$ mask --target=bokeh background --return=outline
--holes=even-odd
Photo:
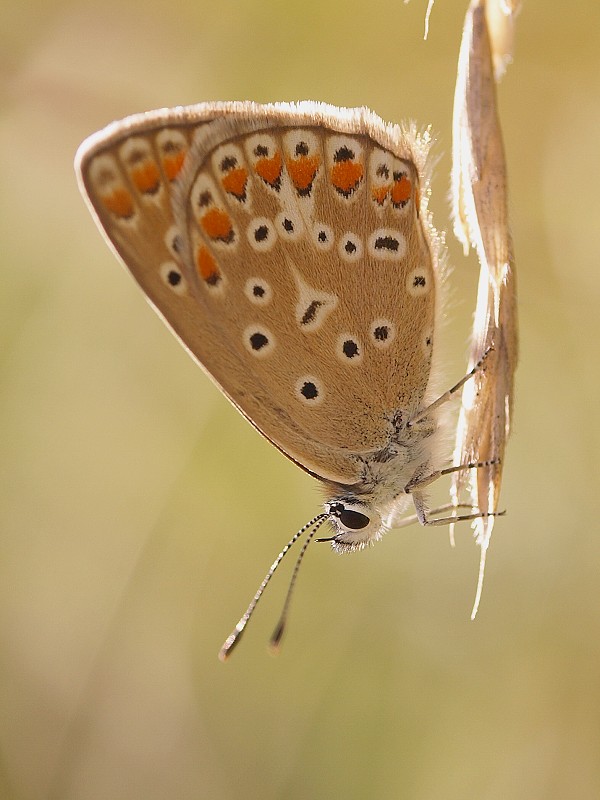
[[[286,567],[273,583],[237,652],[225,666],[215,656],[279,548],[316,510],[320,495],[312,481],[271,447],[229,406],[166,330],[102,241],[78,193],[71,163],[80,140],[113,119],[152,108],[215,99],[320,99],[342,105],[367,104],[391,121],[409,117],[432,124],[439,138],[433,205],[438,227],[447,227],[453,87],[465,2],[437,0],[427,43],[422,40],[425,1],[229,0],[181,2],[166,0],[4,0],[0,12],[0,362],[0,799],[5,800],[124,800],[278,798],[545,800],[600,797],[600,543],[597,502],[600,449],[599,309],[600,195],[600,5],[595,1],[526,0],[518,25],[515,61],[500,88],[520,296],[521,353],[514,430],[506,462],[503,501],[510,513],[495,525],[480,616],[470,623],[479,554],[466,525],[451,550],[445,529],[404,528],[365,553],[340,558],[321,545],[308,551],[282,653],[275,660],[264,650],[287,585]],[[449,235],[453,277],[446,341],[448,385],[463,374],[477,279],[477,260],[464,256]]]

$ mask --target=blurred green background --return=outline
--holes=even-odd
[[[212,2],[4,0],[0,13],[0,139],[1,389],[0,576],[0,799],[109,800],[308,798],[444,800],[600,798],[600,543],[596,497],[600,477],[599,272],[600,5],[595,1],[527,0],[518,23],[515,62],[500,87],[520,296],[521,353],[513,437],[508,449],[503,496],[509,514],[495,525],[480,616],[470,623],[479,554],[467,525],[459,529],[454,551],[444,529],[407,528],[362,554],[339,558],[322,545],[308,551],[281,657],[271,659],[264,648],[280,608],[291,563],[276,577],[232,661],[222,666],[215,656],[281,545],[319,506],[316,485],[257,435],[191,362],[105,246],[77,190],[71,162],[80,140],[109,121],[137,111],[213,99],[319,99],[342,105],[366,104],[391,121],[409,117],[433,125],[439,139],[433,206],[438,227],[447,227],[453,85],[465,2],[437,0],[427,43],[422,40],[425,2],[306,0],[302,3],[250,0]],[[446,335],[448,385],[464,373],[478,267],[450,238],[452,301]]]

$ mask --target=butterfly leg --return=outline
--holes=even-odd
[[[409,428],[429,415],[433,411],[446,402],[470,379],[485,368],[485,363],[490,354],[495,349],[491,344],[485,351],[482,356],[469,373],[443,394],[425,408],[420,411],[411,419],[405,424]]]
[[[471,462],[446,468],[412,480],[407,484],[404,490],[407,493],[412,493],[421,490],[444,475],[450,474],[455,472],[490,466],[500,463],[501,460],[498,458],[488,460],[475,462]]]
[[[432,526],[449,525],[461,521],[468,521],[496,516],[503,516],[507,512],[491,512],[485,513],[479,512],[475,512],[468,514],[458,514],[444,517],[432,518],[428,515],[436,511],[431,512],[426,508],[424,496],[419,492],[414,492],[412,495],[418,522],[424,526]]]
[[[466,503],[460,503],[456,505],[449,503],[428,511],[429,515],[434,515],[460,508],[467,508],[473,511],[473,506]],[[392,527],[394,530],[408,526],[419,522],[419,518],[416,513],[405,517],[394,523]]]

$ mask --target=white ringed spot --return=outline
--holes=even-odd
[[[406,288],[409,294],[415,297],[422,296],[428,293],[431,287],[431,279],[429,271],[422,266],[411,271],[407,277],[406,282]]]
[[[248,300],[253,304],[263,306],[269,304],[272,298],[272,290],[267,281],[262,278],[256,277],[252,277],[247,280],[244,288],[244,292]]]
[[[176,258],[181,256],[183,249],[183,237],[178,225],[172,225],[167,231],[164,238],[165,244],[169,250]]]
[[[330,250],[334,243],[335,236],[331,227],[323,223],[315,223],[313,227],[313,242],[318,249],[324,252]]]
[[[338,244],[338,252],[343,261],[354,263],[362,257],[363,253],[363,246],[362,241],[357,234],[350,232],[345,232],[340,238]]]
[[[355,335],[346,333],[339,336],[336,345],[336,355],[340,361],[346,364],[358,365],[363,361],[363,349],[362,344]]]
[[[370,326],[370,335],[372,344],[379,349],[385,349],[391,345],[396,335],[396,330],[395,325],[389,320],[384,318],[380,318],[373,321]]]
[[[311,375],[305,375],[297,380],[295,386],[295,392],[297,399],[301,401],[305,405],[313,407],[322,403],[324,398],[324,389],[322,383],[315,377]]]
[[[265,327],[259,324],[252,324],[247,326],[243,333],[243,339],[244,345],[250,354],[261,359],[270,355],[275,347],[275,338],[271,332]]]
[[[180,267],[173,261],[168,261],[160,265],[160,274],[163,281],[168,288],[178,295],[184,295],[187,291],[187,283],[182,274]]]
[[[217,205],[220,197],[215,184],[211,177],[202,171],[198,173],[193,185],[190,194],[190,203],[196,215],[204,213]]]
[[[369,254],[376,259],[383,260],[399,260],[403,258],[406,252],[406,241],[404,236],[399,230],[390,228],[378,228],[369,237],[367,246]]]
[[[292,211],[287,211],[278,213],[275,219],[275,226],[280,238],[285,241],[297,241],[302,238],[304,231],[304,225],[302,220],[296,212]]]
[[[265,252],[271,250],[275,244],[277,239],[276,232],[272,222],[265,217],[257,217],[250,222],[247,228],[246,233],[248,241],[253,249],[259,252]]]

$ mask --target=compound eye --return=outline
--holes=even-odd
[[[339,513],[339,520],[347,529],[357,530],[365,528],[370,522],[369,517],[359,512],[349,509],[345,509]]]

